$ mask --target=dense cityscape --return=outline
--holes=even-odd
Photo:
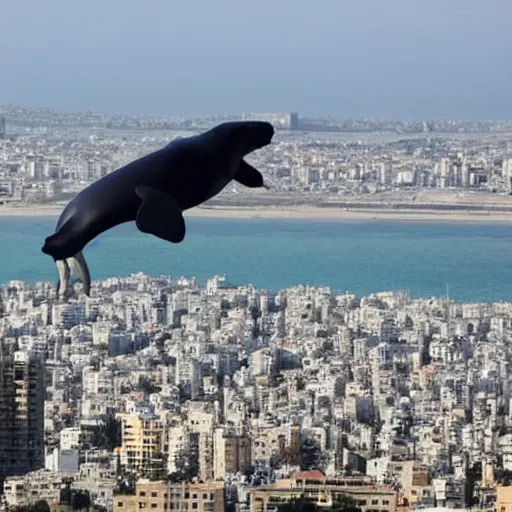
[[[263,171],[273,192],[262,194],[241,186],[229,187],[210,203],[220,205],[269,205],[298,204],[352,208],[404,208],[411,209],[512,211],[511,185],[512,171],[512,122],[421,122],[415,123],[302,118],[296,113],[247,114],[197,119],[67,113],[44,109],[3,107],[0,122],[0,193],[3,204],[50,203],[70,198],[88,184],[121,166],[168,143],[171,139],[197,133],[224,121],[236,119],[267,119],[278,129],[274,144],[248,157]]]
[[[40,282],[31,287],[14,280],[1,289],[2,323],[0,466],[4,474],[4,506],[17,507],[42,500],[57,504],[66,488],[109,510],[165,509],[261,511],[306,492],[320,506],[332,507],[339,493],[348,496],[364,511],[410,510],[413,505],[488,508],[509,497],[512,465],[511,401],[510,397],[511,303],[457,304],[447,299],[410,299],[406,294],[387,292],[359,298],[351,294],[333,295],[328,288],[299,286],[271,294],[250,285],[230,286],[225,277],[212,277],[202,288],[192,279],[137,275],[94,282],[91,298],[77,294],[65,303],[58,300],[52,284]]]
[[[58,298],[54,283],[11,281],[0,286],[0,461],[1,509],[7,511],[87,510],[129,512],[140,509],[257,512],[281,512],[305,499],[316,510],[406,511],[436,507],[499,511],[512,500],[512,399],[510,357],[512,350],[512,303],[461,303],[445,298],[412,298],[405,292],[383,292],[364,297],[333,293],[329,288],[300,285],[273,293],[244,283],[230,284],[225,276],[213,276],[203,285],[193,277],[149,276],[142,273],[93,282],[90,298],[81,293],[79,284],[69,299]],[[232,119],[267,119],[278,128],[274,144],[250,156],[273,190],[261,194],[235,184],[209,202],[214,206],[259,206],[306,205],[354,208],[512,211],[512,122],[406,122],[304,118],[295,113],[246,114],[193,119],[63,112],[9,106],[0,108],[0,199],[4,208],[63,203],[93,181],[172,140]]]

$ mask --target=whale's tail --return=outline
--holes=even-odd
[[[59,296],[65,297],[68,291],[70,275],[70,270],[74,272],[82,284],[84,294],[85,293],[88,297],[90,294],[91,278],[88,266],[81,250],[69,257],[69,248],[63,242],[61,233],[57,233],[46,238],[43,247],[41,248],[42,252],[52,257],[55,261],[59,275],[59,280],[57,287]]]
[[[69,288],[70,270],[74,272],[82,284],[83,292],[89,297],[90,291],[91,279],[87,263],[82,253],[83,244],[83,240],[75,236],[73,229],[76,221],[72,218],[59,225],[56,232],[46,238],[41,250],[45,254],[51,256],[55,261],[59,274],[59,281],[57,286],[59,296],[65,297]]]
[[[90,293],[91,279],[89,269],[83,253],[80,251],[72,257],[67,259],[66,261],[77,276],[79,280],[82,284],[84,294],[90,297]]]
[[[87,263],[81,251],[71,257],[55,261],[59,275],[59,280],[57,286],[57,293],[62,298],[66,298],[70,282],[70,275],[72,270],[77,275],[78,279],[82,284],[83,292],[85,295],[90,296],[91,278]]]

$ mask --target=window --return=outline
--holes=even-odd
[[[121,508],[125,505],[124,504],[123,502],[117,502],[117,507]]]
[[[192,509],[198,509],[198,504],[197,502],[193,502],[192,505]]]
[[[372,499],[371,502],[372,505],[377,505],[379,504],[379,500],[377,499]]]
[[[158,507],[158,504],[156,503],[151,503],[151,508],[154,509]]]
[[[385,506],[389,506],[389,502],[390,504],[389,500],[384,499],[382,502],[383,505]]]
[[[158,494],[156,491],[152,491],[151,493],[151,497],[152,497],[156,498],[158,495]]]
[[[146,492],[144,491],[140,491],[139,496],[146,496]]]

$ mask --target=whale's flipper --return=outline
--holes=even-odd
[[[175,243],[179,243],[184,239],[186,230],[185,223],[182,213],[176,202],[172,196],[146,185],[138,185],[135,190],[136,194],[143,200],[138,210],[136,220],[136,225],[141,232],[148,233],[170,242]]]
[[[264,182],[262,174],[256,169],[249,164],[243,159],[234,177],[236,181],[245,186],[253,188],[262,187],[269,188]]]

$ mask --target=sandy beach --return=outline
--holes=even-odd
[[[357,209],[326,208],[301,206],[279,207],[219,207],[201,207],[192,209],[185,212],[185,217],[204,217],[230,219],[249,219],[253,218],[270,219],[281,219],[347,221],[372,221],[428,222],[435,223],[446,222],[455,223],[512,223],[512,214],[500,212],[495,213],[471,211],[450,211],[436,212],[429,210],[418,211],[374,209],[369,210]],[[16,216],[23,217],[57,217],[62,210],[63,206],[50,205],[52,206],[0,206],[0,217]]]

